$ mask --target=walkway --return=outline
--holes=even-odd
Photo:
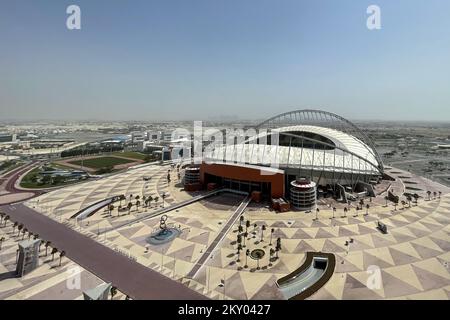
[[[192,279],[195,277],[198,272],[208,260],[209,258],[216,248],[226,235],[235,222],[242,214],[247,207],[251,200],[250,194],[242,202],[228,221],[216,237],[208,247],[204,253],[198,261],[187,275],[186,277]]]
[[[207,299],[204,296],[190,289],[182,284],[172,280],[106,247],[92,239],[81,234],[21,204],[1,207],[0,209],[11,216],[11,220],[22,223],[31,231],[46,241],[50,241],[57,249],[67,251],[67,257],[106,282],[111,282],[123,292],[134,299],[149,299],[174,300]]]

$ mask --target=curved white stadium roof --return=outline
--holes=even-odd
[[[284,133],[294,138],[301,137],[303,132],[320,135],[332,141],[336,148],[318,149],[273,145],[250,143],[225,146],[217,146],[212,150],[204,152],[206,161],[223,161],[235,163],[245,163],[261,165],[276,166],[283,168],[304,168],[318,170],[338,172],[352,172],[362,174],[373,174],[375,175],[380,173],[380,164],[377,160],[374,151],[366,144],[353,136],[338,130],[316,126],[297,125],[295,126],[283,127],[270,131]],[[258,138],[265,137],[266,131],[257,135]],[[316,144],[324,144],[320,140]]]

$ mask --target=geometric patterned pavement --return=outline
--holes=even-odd
[[[65,257],[61,261],[61,265],[59,265],[59,253],[56,254],[53,262],[50,254],[51,248],[49,248],[48,255],[45,257],[45,247],[42,246],[40,255],[38,268],[21,278],[15,277],[16,261],[16,251],[18,247],[18,242],[22,241],[22,235],[17,236],[17,228],[14,234],[11,224],[6,227],[0,227],[0,236],[6,239],[3,243],[0,252],[0,300],[83,300],[82,291],[93,288],[103,283],[103,281]],[[119,291],[113,300],[126,298],[120,291]]]
[[[257,224],[256,236],[246,239],[247,249],[262,248],[268,253],[270,229],[274,229],[273,237],[282,239],[282,250],[277,261],[269,267],[268,254],[260,261],[262,269],[257,271],[255,261],[248,260],[249,269],[242,269],[246,257],[241,253],[241,262],[237,263],[236,246],[237,221],[213,256],[193,279],[185,279],[186,275],[199,259],[206,248],[213,240],[242,199],[239,195],[229,195],[219,196],[192,204],[168,213],[168,222],[180,227],[183,231],[181,235],[169,244],[158,246],[147,245],[145,238],[159,226],[159,217],[142,221],[99,236],[98,240],[110,246],[115,246],[135,257],[141,263],[185,284],[190,287],[214,299],[284,299],[275,284],[276,279],[286,275],[300,266],[307,251],[333,252],[336,256],[336,271],[326,285],[313,295],[311,299],[450,299],[450,270],[448,266],[450,258],[450,193],[443,193],[441,199],[429,201],[420,200],[418,206],[396,210],[392,207],[374,206],[367,216],[350,209],[346,217],[341,217],[343,211],[339,209],[334,220],[330,209],[321,209],[318,220],[314,220],[315,213],[308,214],[293,212],[278,214],[271,211],[263,205],[251,204],[244,213],[245,219]],[[166,202],[180,201],[191,197],[181,190],[177,180],[167,184],[165,177],[168,167],[150,166],[81,185],[68,187],[39,197],[39,206],[35,200],[27,202],[50,216],[55,215],[65,219],[81,208],[106,197],[122,193],[128,195],[160,195],[164,192],[170,192]],[[95,235],[98,230],[127,221],[155,209],[156,205],[120,215],[115,210],[110,218],[107,212],[98,213],[84,221],[82,227]],[[372,277],[368,270],[369,266],[377,266],[380,277],[379,288],[369,289],[367,283]],[[375,228],[376,220],[388,225],[388,234],[383,235]],[[264,243],[259,241],[262,224],[267,227]],[[142,175],[154,177],[148,182],[143,182]],[[344,245],[350,239],[354,241],[348,246]],[[225,286],[218,286],[223,281]]]

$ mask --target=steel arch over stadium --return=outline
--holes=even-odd
[[[378,163],[381,173],[384,169],[382,159],[377,151],[373,142],[365,133],[354,124],[348,120],[340,116],[330,112],[312,109],[305,109],[301,110],[298,110],[282,113],[266,120],[256,126],[257,129],[267,128],[267,129],[284,127],[284,126],[307,125],[323,127],[332,129],[346,133],[360,140],[369,147],[371,152],[373,152]]]

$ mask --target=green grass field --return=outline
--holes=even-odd
[[[83,161],[83,166],[94,169],[98,169],[108,167],[110,166],[115,167],[113,166],[124,164],[131,163],[134,161],[121,158],[106,156],[108,157],[101,157],[97,158],[87,159]],[[80,160],[76,160],[74,161],[70,161],[69,163],[74,165],[81,166],[82,161]]]
[[[115,156],[118,156],[123,157],[130,158],[138,160],[144,160],[146,156],[145,154],[138,152],[134,152],[128,151],[130,152],[116,152],[111,155]]]

